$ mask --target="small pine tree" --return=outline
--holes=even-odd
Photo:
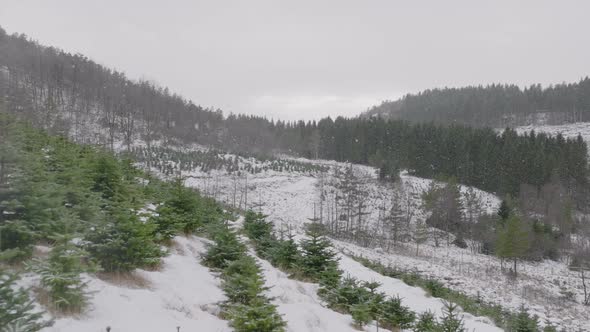
[[[156,240],[165,242],[168,241],[178,234],[184,228],[186,224],[182,215],[180,215],[170,206],[165,204],[157,207],[157,216],[153,218],[154,222],[156,226],[154,231]]]
[[[307,238],[301,241],[301,249],[302,255],[300,265],[305,276],[317,281],[323,272],[337,265],[336,253],[331,248],[331,243],[323,234],[321,225],[316,223],[311,223],[306,232]]]
[[[223,276],[223,288],[229,302],[248,305],[259,297],[262,292],[266,290],[264,286],[264,280],[260,277],[258,268],[255,261],[251,256],[244,255],[240,258],[232,262],[224,269]]]
[[[233,306],[230,310],[231,325],[236,332],[283,332],[286,325],[280,314],[276,311],[276,306],[270,304],[263,300],[257,300],[249,305],[239,305]]]
[[[103,198],[112,199],[118,194],[123,194],[122,191],[123,187],[122,182],[123,175],[119,161],[106,153],[103,153],[96,156],[96,159],[93,164],[92,170],[93,190],[102,194]]]
[[[12,263],[17,262],[30,257],[32,253],[32,246],[35,234],[23,220],[12,220],[10,221],[0,222],[0,261],[6,261]]]
[[[384,223],[384,228],[393,242],[394,248],[400,239],[402,234],[405,230],[406,226],[409,225],[409,220],[407,220],[402,205],[402,201],[401,194],[398,190],[394,190],[392,197],[392,203],[389,212],[385,217],[383,221]],[[389,250],[389,244],[388,247]]]
[[[244,220],[244,229],[249,238],[253,239],[254,241],[258,241],[263,238],[271,236],[273,226],[271,222],[266,222],[266,216],[261,213],[258,213],[250,210],[246,212]]]
[[[254,242],[257,253],[263,257],[268,258],[270,255],[273,247],[277,244],[273,234],[273,223],[266,221],[266,216],[261,213],[257,213],[250,210],[246,214],[244,221],[244,230],[247,236]]]
[[[87,283],[82,280],[80,274],[85,272],[96,271],[93,264],[87,265],[82,262],[87,257],[87,253],[72,243],[72,237],[69,233],[53,236],[56,244],[51,251],[49,258],[47,262],[36,260],[32,268],[36,273],[40,274],[42,286],[47,289],[50,298],[54,307],[61,312],[81,312],[86,305],[88,300]]]
[[[538,316],[530,316],[527,309],[523,306],[519,309],[519,313],[515,317],[510,323],[510,331],[519,332],[535,332],[539,331]]]
[[[391,330],[398,329],[406,329],[411,327],[416,318],[414,313],[407,307],[403,306],[399,297],[391,297],[384,302],[381,309],[382,313],[381,326]]]
[[[464,332],[465,330],[464,325],[462,319],[458,318],[457,311],[458,305],[453,303],[444,301],[444,307],[443,312],[444,316],[439,324],[441,332]]]
[[[205,263],[209,266],[214,268],[223,269],[227,267],[232,262],[237,260],[242,257],[242,256],[245,251],[245,246],[239,240],[236,234],[229,229],[220,225],[220,229],[216,230],[214,236],[214,244],[209,247],[203,258]]]
[[[289,234],[286,240],[281,239],[277,241],[275,245],[269,253],[271,262],[272,264],[277,266],[282,269],[290,270],[294,268],[301,258],[301,254],[296,243],[292,234]]]
[[[320,285],[319,293],[321,297],[322,296],[331,290],[335,289],[339,286],[342,273],[342,271],[338,269],[337,264],[330,264],[325,270],[321,272],[319,281]]]
[[[500,231],[497,241],[497,255],[504,259],[509,259],[513,260],[514,266],[514,270],[513,272],[516,277],[517,273],[517,261],[525,256],[530,245],[529,232],[527,229],[525,224],[516,215],[512,215],[506,222],[504,226]]]
[[[413,329],[414,332],[439,332],[440,328],[438,323],[433,313],[431,312],[424,312],[419,315],[418,319]]]
[[[348,277],[343,279],[334,287],[325,287],[321,288],[319,294],[327,303],[330,308],[341,311],[345,311],[349,310],[350,306],[361,302],[360,298],[362,294],[360,294],[359,290],[363,290],[358,284],[357,280],[353,278]],[[366,298],[361,299],[365,300]]]
[[[43,320],[43,313],[35,310],[34,301],[30,299],[27,291],[21,288],[17,289],[15,284],[17,277],[0,270],[0,326],[8,331],[13,330],[31,332],[35,332],[52,325],[52,322]]]
[[[154,233],[155,225],[149,222],[143,223],[134,212],[123,208],[119,208],[112,212],[105,215],[105,219],[86,234],[85,239],[87,243],[86,249],[105,271],[130,271],[138,267],[152,267],[157,265],[164,253],[154,241]]]
[[[207,212],[201,204],[198,194],[183,185],[183,180],[179,177],[174,180],[170,186],[170,190],[166,191],[168,195],[161,206],[157,209],[158,215],[155,219],[156,227],[156,232],[162,240],[169,240],[180,231],[183,231],[186,235],[197,231],[208,221],[203,214]]]
[[[366,303],[358,303],[351,306],[350,311],[353,319],[356,325],[360,328],[361,328],[371,322],[371,311],[369,305]]]

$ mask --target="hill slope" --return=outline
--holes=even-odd
[[[419,122],[434,122],[446,124],[463,124],[473,126],[501,127],[537,124],[559,124],[582,121],[588,121],[590,117],[590,79],[586,77],[578,82],[557,84],[546,87],[535,85],[522,89],[515,85],[508,85],[496,84],[485,86],[471,86],[459,88],[430,89],[416,94],[409,94],[396,101],[385,101],[381,105],[375,106],[362,115],[369,117],[375,116]]]

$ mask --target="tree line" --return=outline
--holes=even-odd
[[[551,124],[558,124],[583,121],[590,121],[590,78],[586,77],[577,82],[557,84],[543,87],[539,84],[534,84],[524,88],[511,84],[493,84],[485,86],[470,86],[459,88],[430,89],[416,94],[409,94],[398,100],[392,101],[385,101],[379,105],[371,108],[366,112],[365,116],[380,116],[417,122],[430,121],[448,124],[462,124],[479,127],[484,126],[500,127],[521,125],[534,123],[538,121]]]
[[[575,139],[567,139],[560,135],[554,137],[533,132],[521,136],[509,128],[500,134],[490,129],[479,129],[461,126],[444,126],[432,124],[410,124],[406,122],[377,119],[364,119],[360,118],[348,119],[338,118],[334,121],[328,118],[317,123],[295,127],[304,132],[319,132],[319,144],[313,145],[313,134],[303,135],[308,143],[296,145],[304,155],[375,166],[381,168],[381,178],[395,177],[400,169],[407,169],[412,174],[425,178],[448,177],[455,177],[459,182],[492,192],[515,195],[519,192],[521,184],[540,186],[548,182],[552,176],[557,176],[569,188],[571,193],[580,193],[587,185],[588,168],[587,163],[587,145],[580,136]]]

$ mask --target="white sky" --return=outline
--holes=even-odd
[[[249,113],[284,119],[315,119],[329,115],[355,115],[385,99],[395,99],[406,93],[436,87],[494,83],[545,84],[575,81],[590,74],[590,1],[500,0],[495,1],[459,0],[406,1],[340,0],[220,0],[214,1],[164,0],[0,0],[0,25],[10,33],[24,33],[44,44],[55,46],[71,52],[80,52],[100,63],[126,72],[129,77],[152,79],[200,105],[221,108],[226,113]]]

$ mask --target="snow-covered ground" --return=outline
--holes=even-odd
[[[566,138],[575,138],[580,134],[586,143],[590,142],[590,122],[579,122],[575,123],[560,125],[538,125],[520,126],[515,128],[516,132],[520,134],[533,130],[538,133],[544,133],[552,135],[556,135],[560,133]]]
[[[205,172],[195,170],[191,172],[183,172],[186,186],[198,188],[224,202],[244,206],[251,208],[258,209],[268,215],[278,228],[289,226],[300,238],[305,223],[314,216],[314,206],[317,210],[318,194],[317,184],[320,174],[289,173],[269,170],[261,173],[244,175],[239,177],[216,170]],[[337,313],[323,306],[317,295],[317,285],[289,279],[287,275],[273,267],[267,261],[259,260],[267,285],[271,287],[269,293],[278,307],[279,312],[284,315],[289,331],[353,331],[351,316]],[[430,311],[440,315],[443,304],[440,300],[429,297],[423,290],[405,285],[401,281],[379,275],[347,257],[342,256],[341,268],[345,273],[365,281],[377,280],[383,283],[382,291],[391,296],[399,295],[405,298],[404,303],[417,312]],[[388,188],[378,186],[374,168],[359,165],[355,167],[360,176],[366,176],[364,183],[369,184],[371,203],[376,206],[381,204],[380,199],[388,199],[389,195],[382,195]],[[431,181],[403,174],[402,181],[412,188],[413,199],[418,200],[421,195],[430,185]],[[463,317],[467,326],[478,331],[500,331],[488,319],[465,314]],[[488,194],[481,192],[487,207],[493,208],[498,204],[497,199]],[[347,168],[347,164],[328,161],[321,161],[322,165],[342,169]],[[417,207],[420,202],[413,202]],[[303,162],[314,162],[299,159]]]
[[[88,276],[89,291],[93,292],[89,307],[84,314],[78,317],[66,317],[57,319],[54,326],[44,329],[43,332],[77,332],[84,331],[93,332],[106,331],[106,327],[110,326],[112,332],[125,331],[159,332],[166,331],[176,331],[177,326],[181,327],[181,331],[232,331],[227,322],[216,316],[219,311],[218,303],[226,299],[220,287],[220,280],[200,263],[200,255],[204,252],[206,240],[192,236],[190,237],[176,237],[169,256],[164,257],[161,268],[157,271],[135,270],[132,275],[93,277]],[[27,280],[31,284],[35,284],[34,276],[32,280]]]
[[[338,313],[324,306],[317,295],[318,285],[289,279],[287,274],[275,268],[267,261],[261,259],[257,259],[260,266],[267,285],[269,288],[268,295],[273,298],[273,304],[277,305],[277,309],[287,323],[287,330],[291,332],[307,331],[311,332],[346,331],[354,332],[359,330],[353,327],[353,321],[351,316]],[[371,326],[366,326],[365,331],[371,331]],[[252,251],[251,255],[256,255]]]
[[[522,263],[519,268],[519,279],[511,280],[501,271],[499,260],[495,257],[472,253],[469,249],[443,246],[437,247],[432,243],[421,244],[419,256],[415,256],[415,244],[409,244],[390,253],[335,240],[336,247],[345,252],[351,252],[392,264],[408,270],[414,270],[440,281],[449,287],[517,311],[523,304],[534,314],[538,315],[542,323],[547,320],[568,330],[590,331],[590,324],[587,319],[590,315],[589,307],[567,300],[566,292],[581,294],[581,283],[577,274],[569,270],[565,263],[549,261],[537,263]],[[268,171],[247,176],[248,207],[262,210],[278,228],[289,226],[300,235],[303,231],[303,225],[314,217],[314,207],[318,212],[318,182],[322,176],[318,174],[308,174]],[[355,261],[343,256],[341,266],[344,272],[365,280],[372,278],[384,283],[383,290],[390,295],[399,294],[406,299],[407,304],[414,303],[413,308],[439,312],[441,307],[440,300],[428,298],[419,288],[407,293],[406,285],[398,281],[390,281],[370,271]],[[226,175],[216,170],[206,174],[196,170],[187,174],[186,185],[204,190],[212,188],[211,183],[215,183],[215,196],[220,200],[231,204],[235,191],[238,197],[244,196],[245,176],[239,177]],[[355,171],[365,176],[363,183],[367,187],[371,213],[368,218],[370,222],[376,222],[378,206],[390,199],[391,188],[378,183],[375,169],[365,166],[355,165]],[[411,205],[415,212],[413,219],[422,219],[426,216],[421,210],[421,194],[428,189],[432,181],[402,174],[401,181],[410,193]],[[484,210],[490,213],[497,209],[500,200],[491,194],[476,190],[482,201]],[[467,325],[474,327],[476,331],[485,331],[479,324],[489,325],[486,318],[474,318],[467,314],[463,317]],[[348,165],[331,161],[319,161],[323,165],[344,169]],[[465,192],[468,188],[461,185],[461,191]],[[303,159],[297,160],[307,162],[316,162]]]
[[[444,305],[440,299],[429,297],[425,291],[419,288],[408,286],[401,280],[384,276],[363,266],[348,256],[340,254],[339,267],[347,274],[359,280],[374,281],[381,283],[379,290],[390,296],[399,296],[402,300],[403,304],[418,313],[429,311],[434,312],[437,316],[441,316]],[[465,328],[469,331],[490,332],[503,331],[497,327],[486,317],[475,317],[466,313],[462,313]]]
[[[444,246],[438,248],[432,245],[420,246],[419,256],[415,256],[415,245],[395,249],[388,253],[372,248],[363,248],[356,245],[340,241],[334,241],[335,246],[345,255],[361,256],[381,263],[386,266],[390,265],[403,270],[416,272],[425,277],[435,279],[452,289],[460,291],[474,297],[479,297],[484,301],[498,304],[516,311],[524,304],[531,313],[538,315],[542,324],[549,321],[558,326],[565,327],[568,331],[573,330],[590,331],[590,324],[586,318],[590,313],[589,308],[579,304],[565,298],[563,291],[575,289],[579,293],[581,284],[579,277],[570,271],[565,264],[551,261],[536,263],[519,263],[519,277],[515,280],[502,273],[499,260],[493,257],[479,254],[473,254],[467,250]]]

